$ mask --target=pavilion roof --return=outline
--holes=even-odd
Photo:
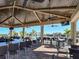
[[[26,26],[25,27],[37,25],[42,25],[56,23],[68,21],[71,21],[71,17],[73,13],[74,13],[79,2],[79,0],[0,0],[0,27],[22,27]]]

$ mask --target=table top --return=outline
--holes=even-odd
[[[14,44],[17,43],[23,42],[23,40],[19,39],[14,39],[14,41],[6,42],[0,42],[0,46],[6,46],[10,43]]]
[[[75,43],[75,45],[79,46],[79,43]]]
[[[5,42],[0,42],[0,46],[4,46],[9,45]]]
[[[34,51],[41,52],[57,52],[57,49],[53,48],[46,48],[45,45],[43,45],[41,46],[36,49],[34,49]]]
[[[57,49],[53,48],[46,48],[45,45],[43,45],[39,47],[38,48],[33,50],[34,52],[40,54],[40,53],[43,54],[48,55],[52,55],[57,52]]]
[[[9,42],[12,43],[14,43],[12,44],[23,42],[23,40],[19,39],[14,39],[14,41]]]

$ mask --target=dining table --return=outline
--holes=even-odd
[[[14,44],[18,43],[18,45],[21,41],[22,42],[24,41],[21,39],[14,39],[13,41],[5,42],[0,42],[0,47],[3,46],[8,46],[10,42],[11,43]]]

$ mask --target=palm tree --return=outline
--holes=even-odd
[[[33,29],[31,33],[29,34],[32,36],[37,36],[37,32]]]
[[[64,32],[65,30],[64,34],[68,36],[67,37],[71,35],[71,29],[65,29]]]
[[[65,29],[64,31],[64,35],[65,34],[67,38],[70,38],[71,33],[71,29]],[[72,40],[70,39],[68,39],[67,42],[67,44],[71,45],[72,44]]]
[[[23,36],[23,31],[19,32],[19,34],[22,38]],[[28,36],[29,34],[30,33],[24,32],[24,36]]]
[[[14,31],[12,32],[13,36],[18,36],[18,33]]]

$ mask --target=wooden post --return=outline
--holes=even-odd
[[[12,37],[12,30],[15,28],[11,27],[9,28],[10,32],[10,37]]]
[[[10,37],[12,37],[12,30],[10,30]]]
[[[45,43],[44,42],[43,39],[44,29],[44,25],[41,25],[41,36],[40,34],[41,38],[41,44]]]
[[[25,33],[25,27],[23,27],[23,34],[22,38],[24,41]]]
[[[73,44],[73,46],[76,42],[76,20],[75,22],[71,22],[71,36],[72,40],[71,44]]]
[[[79,4],[78,4],[74,13],[72,14],[71,19],[71,29],[72,31],[71,32],[72,44],[75,44],[76,42],[76,23],[79,18]]]

